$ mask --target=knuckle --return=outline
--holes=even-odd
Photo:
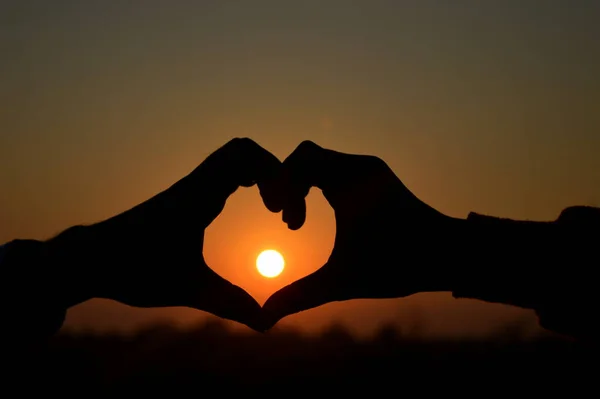
[[[228,143],[228,147],[232,149],[237,152],[241,152],[246,151],[249,149],[257,148],[257,144],[251,139],[247,137],[237,137],[233,139]]]
[[[300,143],[284,163],[288,165],[302,165],[307,163],[311,163],[315,161],[317,157],[316,156],[323,149],[315,143],[309,140],[305,140]]]
[[[392,173],[391,169],[387,163],[382,159],[376,156],[369,155],[364,158],[365,171],[372,174],[382,175],[386,175]]]
[[[321,148],[318,145],[312,141],[308,140],[304,140],[298,145],[297,150],[300,152],[309,151],[313,151]]]
[[[572,206],[566,208],[562,210],[557,220],[560,222],[576,223],[580,224],[585,223],[597,223],[600,219],[600,209],[594,207],[582,205]]]
[[[389,166],[382,159],[376,156],[371,155],[367,155],[364,161],[368,164],[367,165],[374,169],[385,169]]]
[[[253,147],[257,145],[255,141],[250,138],[246,137],[239,137],[235,139],[240,147],[246,147],[251,146]]]
[[[234,165],[237,167],[241,164],[244,164],[248,160],[255,159],[260,153],[261,147],[256,142],[251,139],[246,137],[235,138],[228,142],[224,155],[227,160],[227,163],[231,163],[230,167]]]

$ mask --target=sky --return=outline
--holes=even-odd
[[[566,205],[600,205],[600,24],[600,3],[593,0],[476,0],[264,1],[104,0],[68,1],[0,0],[0,243],[17,238],[46,239],[73,225],[94,223],[120,213],[162,191],[195,168],[209,154],[234,137],[251,137],[282,160],[304,139],[338,151],[380,156],[418,197],[446,215],[463,218],[471,211],[516,219],[553,220]],[[335,216],[317,188],[309,194],[307,223],[299,232],[288,231],[279,216],[264,209],[256,188],[238,190],[206,233],[204,256],[215,271],[246,289],[261,302],[279,288],[315,270],[328,259],[335,235]],[[405,329],[418,324],[430,334],[481,334],[515,318],[536,321],[530,311],[450,297],[446,292],[394,300],[336,303],[286,318],[282,323],[313,332],[333,321],[348,325],[357,333],[369,333],[383,322],[392,321]],[[69,310],[66,328],[126,330],[161,318],[186,323],[203,319],[205,313],[179,308],[137,310],[110,301],[93,300]],[[288,265],[280,277],[270,280],[258,277],[253,260],[265,248],[280,249]]]

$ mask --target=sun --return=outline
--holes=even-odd
[[[280,253],[275,250],[270,249],[261,252],[258,256],[256,261],[256,265],[259,272],[262,276],[269,278],[273,278],[278,276],[283,271],[285,264],[284,258]]]

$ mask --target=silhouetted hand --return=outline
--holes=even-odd
[[[250,139],[234,139],[212,154],[190,174],[163,192],[129,211],[92,226],[80,226],[66,231],[49,242],[53,258],[73,265],[76,256],[86,269],[82,274],[72,267],[67,276],[82,275],[80,281],[86,281],[90,289],[81,293],[82,299],[93,297],[107,298],[138,307],[186,306],[209,312],[221,317],[237,321],[260,330],[261,307],[257,302],[241,288],[223,279],[206,264],[202,253],[204,231],[221,212],[228,198],[240,186],[248,187],[257,183],[262,195],[269,190],[269,180],[282,167],[279,160]]]
[[[448,284],[443,265],[431,265],[438,244],[449,233],[454,219],[440,213],[424,203],[411,193],[381,159],[371,156],[345,154],[321,148],[312,142],[303,142],[283,163],[283,173],[280,183],[282,193],[273,200],[275,208],[283,210],[283,219],[293,231],[303,226],[306,214],[305,197],[313,186],[319,188],[335,212],[336,232],[334,247],[327,263],[317,271],[283,288],[271,296],[263,306],[267,328],[285,316],[335,301],[363,298],[397,298],[425,291],[436,291]]]

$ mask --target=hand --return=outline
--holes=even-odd
[[[72,259],[78,256],[86,260],[86,271],[78,273],[72,269],[66,275],[81,275],[80,281],[86,281],[92,296],[111,299],[136,307],[186,306],[209,312],[223,318],[234,320],[260,330],[261,309],[259,304],[241,288],[223,279],[206,264],[202,253],[204,231],[221,212],[228,198],[239,186],[250,187],[256,183],[263,196],[272,189],[269,182],[282,165],[279,160],[250,139],[234,139],[212,154],[191,173],[162,193],[126,212],[98,224],[68,230],[49,242],[55,258]],[[77,253],[72,252],[74,247],[78,248]],[[266,202],[269,209],[274,207]]]
[[[285,316],[335,301],[364,298],[397,298],[420,292],[444,290],[449,278],[443,265],[434,264],[441,244],[451,236],[455,220],[440,213],[424,203],[409,191],[382,160],[373,156],[351,155],[324,149],[311,142],[303,142],[284,162],[279,184],[282,194],[272,200],[274,209],[283,209],[283,219],[293,231],[303,226],[306,214],[305,197],[313,186],[319,188],[335,212],[336,232],[334,247],[328,262],[316,272],[283,288],[271,296],[263,306],[265,322],[269,328]]]

